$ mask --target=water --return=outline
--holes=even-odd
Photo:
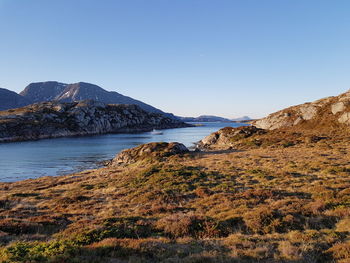
[[[119,152],[124,149],[134,147],[141,144],[160,141],[165,142],[180,142],[189,147],[211,133],[228,126],[236,127],[244,125],[235,123],[199,123],[204,126],[175,129],[162,130],[163,134],[159,135],[152,135],[150,132],[134,134],[112,134],[83,137],[77,137],[50,139],[35,141],[7,143],[0,143],[0,182],[9,182],[44,176],[50,176],[61,175],[99,167],[98,162],[113,158]]]

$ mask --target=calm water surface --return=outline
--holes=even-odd
[[[112,134],[84,137],[77,137],[50,139],[36,141],[7,143],[0,143],[0,182],[9,182],[38,177],[43,176],[50,176],[61,175],[99,167],[98,162],[104,160],[113,158],[117,153],[124,149],[134,147],[141,144],[160,141],[167,142],[180,142],[191,148],[195,143],[211,133],[216,131],[221,128],[229,126],[236,127],[245,124],[229,123],[200,123],[204,126],[176,129],[162,130],[163,135],[152,135],[150,132],[134,134]]]

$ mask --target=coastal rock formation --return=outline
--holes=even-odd
[[[349,91],[338,96],[321,99],[311,103],[306,103],[301,105],[293,106],[271,114],[265,118],[252,122],[256,127],[264,129],[271,130],[299,125],[314,127],[319,127],[327,123],[336,127],[340,124],[345,124],[350,125],[350,91]]]
[[[159,129],[183,127],[189,126],[180,121],[166,117],[161,114],[147,112],[135,105],[111,105],[93,101],[84,101],[82,102],[73,102],[69,103],[49,102],[35,104],[21,108],[10,110],[0,112],[0,142],[12,141],[33,140],[45,138],[88,135],[109,133],[149,131],[153,129]]]
[[[246,126],[237,128],[229,127],[223,128],[216,132],[211,134],[200,141],[196,146],[200,149],[229,149],[233,147],[237,141],[241,139],[250,137],[254,135],[259,135],[267,132],[262,129],[258,128],[254,126]]]
[[[125,165],[131,164],[141,160],[149,159],[156,160],[178,154],[189,152],[188,148],[181,143],[173,142],[169,143],[163,142],[157,142],[155,143],[150,143],[141,145],[137,147],[125,150],[121,152],[113,159],[111,164],[112,166]]]

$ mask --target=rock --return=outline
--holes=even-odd
[[[312,102],[290,107],[271,114],[266,117],[252,123],[257,127],[268,130],[272,130],[296,126],[307,126],[311,122],[310,128],[315,128],[320,125],[322,125],[324,129],[328,121],[330,127],[334,127],[338,124],[348,124],[347,116],[344,112],[348,111],[350,103],[350,91],[347,92],[334,97],[329,97]],[[338,117],[331,118],[329,114],[334,115],[344,113],[340,118]]]
[[[119,153],[112,161],[111,165],[113,166],[126,165],[130,164],[135,163],[141,160],[156,160],[178,154],[181,154],[189,152],[187,147],[180,143],[174,142],[170,143],[160,142],[150,143],[141,145],[137,147],[131,149],[127,149]]]
[[[344,111],[345,107],[345,103],[341,101],[342,102],[338,102],[334,104],[332,104],[331,109],[331,110],[334,115],[338,113],[339,112],[340,112]]]
[[[0,112],[0,142],[12,141],[35,140],[45,138],[49,138],[69,136],[77,136],[98,134],[111,133],[149,131],[153,129],[178,128],[191,126],[172,118],[169,118],[162,114],[146,112],[136,105],[110,105],[100,102],[88,101],[67,103],[51,102],[39,103],[17,109]]]
[[[300,116],[301,114],[300,118],[305,120],[309,120],[316,116],[318,108],[316,105],[310,104],[306,104],[304,105],[303,105],[299,108]]]
[[[338,120],[340,123],[346,124],[350,125],[350,112],[346,112],[342,114]]]
[[[228,127],[221,129],[216,132],[211,134],[200,141],[196,146],[200,149],[214,149],[218,148],[223,149],[232,149],[237,141],[241,139],[250,137],[256,134],[263,134],[267,132],[262,129],[258,128],[254,126],[244,126],[239,128]]]

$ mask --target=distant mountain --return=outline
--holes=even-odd
[[[31,83],[19,94],[22,96],[32,103],[44,102],[57,100],[57,99],[63,92],[68,85],[63,83],[61,83],[54,81],[46,81],[48,82]]]
[[[241,117],[232,119],[230,120],[238,122],[241,121],[246,121],[253,120],[248,116],[245,116]]]
[[[30,104],[30,102],[25,98],[12,91],[6,89],[0,88],[0,111],[3,110],[21,107]]]
[[[96,85],[88,83],[82,82],[71,84],[67,84],[54,81],[49,81],[45,82],[39,82],[30,84],[19,94],[32,103],[51,101],[68,102],[87,100],[92,100],[109,104],[134,104],[149,112],[165,114],[169,117],[175,118],[172,114],[166,113],[156,108],[141,101],[128,97],[116,92],[111,91],[107,91]]]
[[[229,122],[232,120],[225,118],[216,116],[208,115],[202,115],[198,117],[177,117],[181,120],[185,122]]]
[[[207,115],[202,115],[198,117],[180,117],[178,116],[179,119],[185,122],[227,122],[236,121],[234,122],[242,121],[253,120],[249,117],[247,116],[239,117],[241,118],[230,119],[217,116]]]

